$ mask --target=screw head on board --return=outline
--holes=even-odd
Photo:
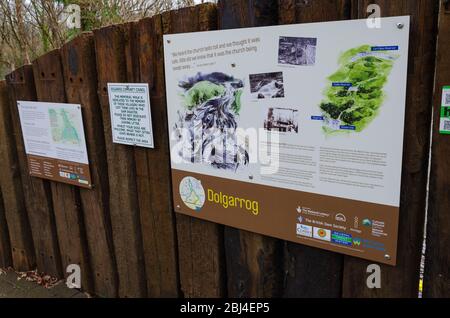
[[[397,28],[399,29],[403,29],[404,28],[404,24],[402,23],[397,23]]]
[[[391,256],[388,254],[387,254],[384,256],[386,260],[391,260]]]

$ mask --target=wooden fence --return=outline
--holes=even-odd
[[[438,120],[442,86],[450,83],[450,63],[447,57],[450,46],[450,9],[444,0],[311,0],[223,0],[216,5],[206,4],[165,13],[136,22],[102,28],[90,33],[84,33],[65,45],[12,72],[0,86],[0,267],[11,266],[20,271],[36,269],[63,278],[67,264],[81,264],[84,290],[102,297],[411,297],[417,296],[427,194],[431,127],[433,133],[428,226],[425,296],[450,296],[450,278],[449,265],[450,232],[449,165],[450,137],[438,134]],[[163,57],[163,34],[284,24],[316,22],[365,18],[367,6],[372,3],[380,4],[383,16],[412,15],[412,24],[406,112],[405,142],[402,181],[398,265],[394,267],[382,265],[382,288],[373,290],[366,287],[366,269],[370,262],[215,224],[173,213],[172,203]],[[94,188],[86,190],[29,176],[17,108],[16,100],[78,103],[82,105],[87,145]],[[108,82],[133,82],[148,83],[150,87],[155,149],[132,147],[112,143],[108,96],[106,87]],[[433,104],[435,119],[432,127]]]

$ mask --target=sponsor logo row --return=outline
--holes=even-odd
[[[383,243],[377,242],[370,240],[359,238],[353,237],[352,235],[345,233],[316,227],[310,226],[303,224],[297,224],[297,228],[296,231],[298,236],[311,238],[323,241],[332,243],[343,246],[352,247],[373,249],[381,251],[385,251],[385,247]]]
[[[69,173],[61,171],[59,173],[60,177],[65,178],[72,180],[79,180],[77,181],[81,184],[89,184],[89,182],[85,180],[81,179],[80,178],[77,174]]]

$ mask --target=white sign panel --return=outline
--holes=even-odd
[[[150,148],[154,148],[149,90],[148,84],[108,83],[108,89],[110,108],[113,142],[115,143],[138,146]]]
[[[366,20],[358,20],[239,29],[168,35],[164,37],[166,84],[175,211],[225,224],[315,246],[319,246],[349,254],[394,263],[401,181],[410,17],[381,18],[381,28],[368,28]]]
[[[23,137],[31,175],[85,187],[91,187],[88,157],[85,138],[81,108],[81,105],[75,104],[53,103],[18,101],[18,107]]]

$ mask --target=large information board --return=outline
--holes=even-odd
[[[303,244],[384,263],[395,265],[399,214],[410,17],[381,18],[381,28],[369,28],[365,20],[290,25],[169,35],[164,36],[165,63],[174,205],[177,212],[230,226]]]
[[[55,181],[91,189],[92,185],[81,110],[81,105],[76,104],[50,103],[23,101],[17,101],[20,119],[30,175]]]

